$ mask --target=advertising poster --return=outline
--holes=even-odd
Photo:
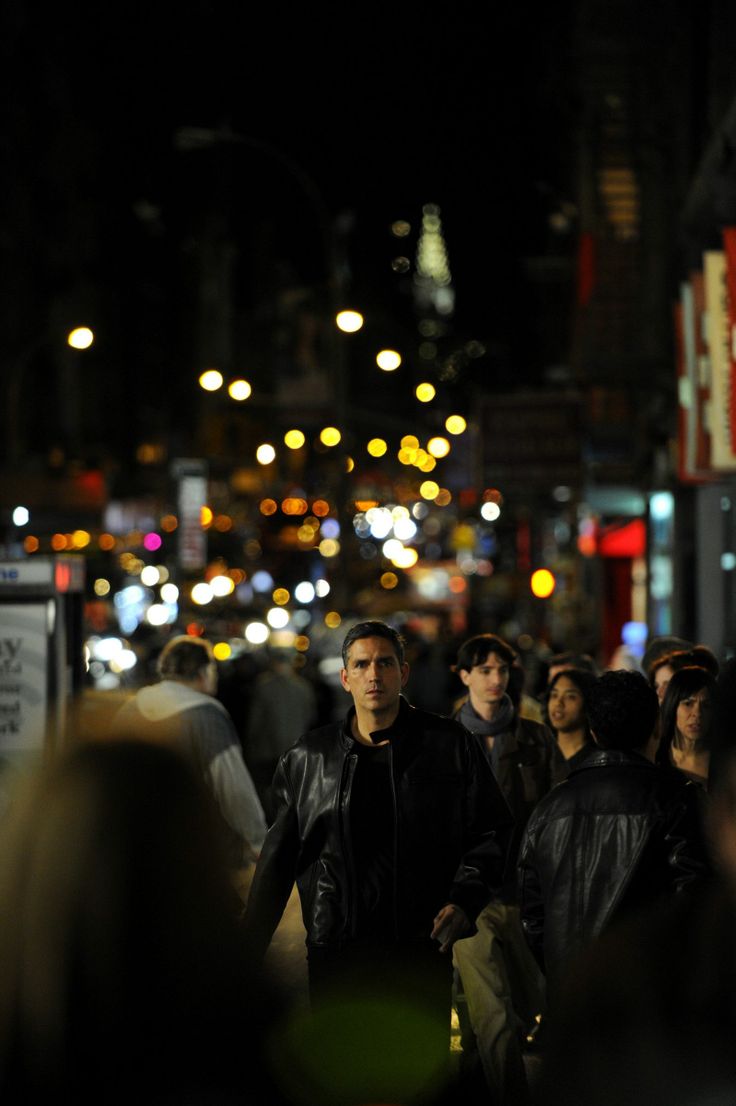
[[[28,603],[0,603],[0,756],[39,752],[43,747],[46,733],[48,698],[47,684],[48,660],[48,602]]]
[[[706,328],[711,369],[711,396],[709,426],[711,435],[711,463],[713,468],[720,471],[736,471],[736,454],[733,447],[731,432],[731,342],[726,271],[726,259],[724,251],[708,251],[704,255],[705,303],[707,321]]]

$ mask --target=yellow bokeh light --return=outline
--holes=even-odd
[[[329,611],[324,618],[324,622],[327,627],[331,629],[337,629],[340,625],[342,620],[340,614],[335,611]]]
[[[436,466],[436,461],[433,457],[426,455],[417,466],[424,473],[428,473],[434,470]]]
[[[391,590],[397,586],[399,581],[397,575],[392,572],[385,572],[380,578],[380,583],[383,588],[387,590]]]
[[[438,436],[431,438],[427,445],[427,449],[430,454],[436,458],[441,458],[446,456],[450,451],[450,444],[448,440],[442,437]]]
[[[109,594],[111,587],[110,581],[104,578],[99,578],[94,581],[93,588],[95,594],[99,597],[103,597]]]
[[[546,569],[538,569],[532,574],[530,583],[532,592],[536,598],[549,598],[555,589],[556,581],[553,573]]]
[[[67,335],[67,342],[69,346],[75,349],[81,350],[89,348],[94,343],[94,335],[92,330],[87,327],[76,327]]]
[[[288,448],[295,450],[300,448],[304,445],[305,439],[304,433],[301,430],[293,429],[286,432],[284,436],[284,442]]]
[[[348,473],[352,472],[354,468],[354,460],[351,456],[346,456],[345,461],[345,472]]]
[[[232,653],[232,649],[229,643],[220,641],[214,644],[213,649],[213,653],[217,661],[225,661],[231,657]]]
[[[405,435],[400,442],[402,449],[411,450],[418,450],[420,445],[418,438],[413,435]]]
[[[200,509],[200,524],[203,528],[207,528],[212,524],[214,516],[210,507],[206,506],[202,506]]]
[[[294,648],[300,652],[305,652],[309,649],[310,643],[309,638],[305,635],[298,635],[294,640]]]
[[[341,440],[341,432],[335,427],[328,426],[322,429],[319,436],[323,445],[330,447],[336,446]]]
[[[249,398],[252,393],[252,387],[248,381],[242,378],[238,378],[230,382],[228,389],[228,393],[233,400],[241,402]]]
[[[436,389],[431,383],[423,382],[418,385],[415,391],[415,395],[420,402],[426,403],[431,401],[436,396]]]
[[[284,606],[290,601],[290,592],[285,588],[278,588],[273,591],[272,598],[274,603],[279,606]]]
[[[256,458],[258,462],[263,465],[267,465],[272,463],[276,456],[276,452],[273,446],[268,443],[264,443],[259,445],[256,451]]]
[[[440,489],[438,484],[434,481],[427,480],[423,482],[420,487],[420,495],[427,500],[434,500],[439,493]]]
[[[84,548],[91,542],[91,535],[87,531],[79,529],[74,531],[72,535],[72,543],[73,547],[79,549]]]
[[[376,357],[376,362],[379,368],[386,372],[392,372],[399,368],[402,362],[401,356],[396,350],[384,349],[379,352]]]
[[[403,448],[398,451],[397,457],[400,462],[405,465],[412,465],[415,454],[415,451],[410,449]]]
[[[362,328],[364,322],[364,318],[359,312],[352,310],[343,310],[338,313],[336,317],[336,324],[340,330],[346,333],[354,333],[358,331]]]
[[[214,369],[207,369],[200,375],[199,380],[200,387],[207,391],[212,392],[216,391],[222,387],[224,381],[221,371]]]
[[[449,415],[445,422],[445,427],[448,432],[454,435],[462,434],[467,429],[467,422],[461,415]]]
[[[366,448],[369,454],[374,457],[382,457],[387,451],[387,444],[382,438],[374,438],[369,441]]]
[[[405,547],[391,559],[393,564],[397,567],[403,569],[407,569],[412,567],[417,563],[419,554],[416,549],[409,547]]]
[[[323,539],[319,545],[319,552],[323,557],[328,558],[335,556],[340,552],[340,545],[339,541],[332,539]]]

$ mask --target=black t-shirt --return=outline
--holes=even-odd
[[[356,869],[357,903],[357,938],[393,939],[395,935],[395,812],[391,776],[391,745],[369,746],[356,742],[354,747],[358,760],[352,786],[350,804],[350,822],[353,851]]]

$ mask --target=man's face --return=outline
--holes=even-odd
[[[495,652],[491,652],[482,663],[475,665],[469,670],[461,669],[459,673],[462,682],[469,689],[470,703],[476,709],[490,705],[495,707],[500,703],[506,691],[509,681],[509,665],[502,657]]]
[[[381,637],[368,637],[355,640],[349,649],[347,667],[341,670],[342,687],[352,695],[356,708],[377,713],[388,711],[397,706],[401,690],[407,682],[409,671],[408,663],[400,664],[391,642]]]
[[[571,732],[581,729],[584,725],[584,717],[583,696],[579,689],[571,679],[561,675],[550,691],[548,699],[548,713],[552,727],[558,732],[564,733]]]

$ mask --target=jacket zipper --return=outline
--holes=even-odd
[[[398,865],[399,843],[398,802],[394,772],[394,764],[393,743],[389,743],[389,765],[393,810],[393,873],[392,877],[393,883],[393,895],[392,908],[395,940],[399,941],[398,894]]]
[[[343,785],[341,789],[340,804],[340,821],[348,879],[348,899],[346,913],[345,930],[352,938],[356,938],[357,916],[355,906],[357,899],[357,885],[350,827],[350,799],[353,781],[358,759],[355,753],[345,755],[343,767]]]

